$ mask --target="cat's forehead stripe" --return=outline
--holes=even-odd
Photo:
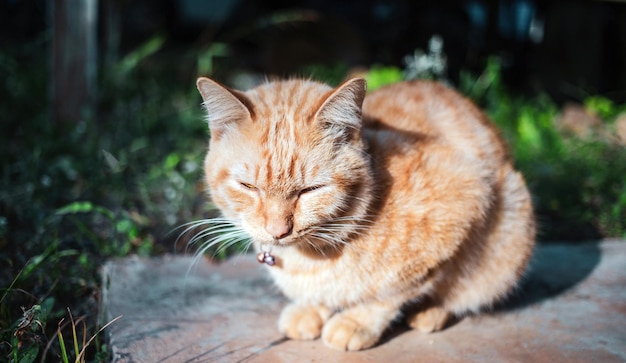
[[[273,158],[267,158],[265,164],[266,174],[265,178],[266,182],[268,182],[272,181],[273,174],[272,161]]]
[[[319,165],[315,164],[317,165],[314,165],[311,169],[311,175],[312,177],[316,177],[320,169]]]
[[[253,99],[253,103],[260,109],[261,113],[267,115],[279,110],[289,116],[293,116],[298,115],[307,116],[315,112],[315,108],[320,105],[323,97],[330,89],[330,87],[312,81],[293,80],[289,81],[275,82],[261,86],[249,92],[248,95]],[[310,117],[302,117],[306,121]]]
[[[304,163],[300,163],[300,176],[302,180],[306,180],[306,167]]]
[[[287,170],[287,174],[289,178],[293,179],[295,175],[295,173],[296,163],[297,157],[294,153],[290,159],[289,166],[288,164]]]
[[[300,80],[279,82],[264,85],[252,90],[247,93],[255,107],[254,121],[255,125],[253,129],[246,133],[246,137],[257,145],[258,150],[256,162],[246,163],[241,169],[256,185],[279,189],[299,187],[315,178],[321,170],[320,166],[309,162],[302,156],[308,156],[312,146],[317,145],[318,133],[310,121],[320,103],[331,88],[314,82]]]

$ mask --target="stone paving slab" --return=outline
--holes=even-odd
[[[104,283],[101,318],[104,323],[122,314],[122,318],[105,330],[116,362],[386,362],[626,362],[626,241],[609,240],[581,244],[548,244],[540,246],[535,255],[531,272],[516,297],[489,313],[465,318],[441,332],[428,335],[398,325],[376,347],[360,352],[341,352],[325,347],[321,341],[293,341],[284,339],[276,327],[277,318],[286,301],[272,285],[263,269],[252,255],[239,256],[218,265],[201,258],[190,271],[192,257],[173,256],[145,259],[134,257],[110,261],[102,269]]]

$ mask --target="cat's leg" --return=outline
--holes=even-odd
[[[533,249],[534,241],[534,227],[531,200],[520,174],[513,171],[510,166],[502,170],[502,183],[488,217],[489,223],[484,225],[475,238],[466,240],[453,259],[440,268],[439,275],[443,277],[432,291],[434,303],[415,315],[406,317],[410,326],[424,332],[430,332],[442,329],[451,316],[459,317],[471,313],[477,313],[492,306],[507,295],[517,284],[524,271]]]
[[[450,290],[444,304],[447,309],[458,315],[468,312],[476,312],[490,308],[509,294],[518,284],[525,271],[534,246],[535,230],[531,198],[525,186],[522,176],[508,165],[501,172],[500,183],[489,219],[491,223],[479,234],[483,237],[470,241],[461,252],[466,259],[464,265],[470,267],[458,272],[460,276]]]
[[[406,316],[406,323],[412,328],[424,333],[431,333],[443,329],[447,322],[449,321],[451,314],[441,306],[433,305],[422,310]]]
[[[399,305],[386,302],[375,302],[373,303],[363,304],[344,310],[330,318],[323,328],[322,333],[322,340],[329,347],[341,350],[350,350],[352,351],[366,349],[376,344],[389,325],[396,317],[399,311]]]
[[[278,323],[279,331],[291,339],[306,340],[312,340],[318,338],[322,332],[322,327],[332,314],[333,311],[323,306],[302,305],[297,303],[291,303],[285,307],[281,313]]]

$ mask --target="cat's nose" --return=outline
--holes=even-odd
[[[288,236],[292,233],[293,226],[290,220],[269,220],[265,226],[265,230],[276,240],[284,238]]]

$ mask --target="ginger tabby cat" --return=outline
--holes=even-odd
[[[203,251],[216,244],[227,245],[246,236],[282,292],[292,301],[281,313],[277,328],[292,339],[322,339],[327,346],[342,350],[360,350],[374,346],[393,320],[403,315],[410,326],[426,333],[442,329],[450,319],[490,307],[514,289],[526,268],[534,246],[535,228],[530,195],[520,174],[514,170],[504,142],[485,115],[460,94],[438,83],[421,81],[398,83],[367,94],[364,79],[350,79],[334,89],[324,84],[306,80],[273,81],[244,92],[228,89],[209,79],[199,77],[197,84],[206,108],[211,137],[205,164],[206,180],[213,201],[224,217],[202,222],[209,225],[204,234],[221,231],[203,246]],[[405,307],[419,303],[422,310],[408,313]]]

